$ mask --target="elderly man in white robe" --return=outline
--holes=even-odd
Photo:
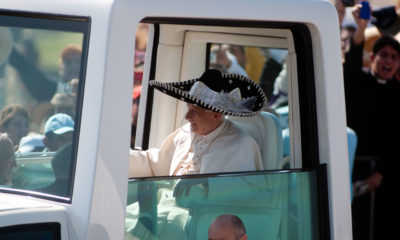
[[[263,170],[260,152],[257,144],[253,139],[224,116],[229,115],[246,117],[255,115],[264,108],[266,101],[265,96],[261,88],[251,80],[243,76],[231,74],[223,74],[217,70],[207,70],[200,78],[176,83],[162,83],[151,80],[150,85],[166,94],[184,101],[188,103],[188,109],[185,118],[189,123],[180,128],[167,137],[159,149],[150,149],[145,151],[131,150],[129,175],[133,178],[155,176],[170,176],[196,174],[230,172]],[[190,195],[193,189],[193,182],[189,185],[178,182],[173,192],[161,194],[169,199],[160,199],[158,203],[159,207],[157,215],[157,208],[147,200],[141,198],[142,193],[138,192],[138,203],[128,207],[128,218],[143,219],[131,222],[130,226],[126,226],[127,231],[142,239],[147,239],[147,236],[163,235],[160,229],[156,230],[154,218],[163,218],[167,220],[168,216],[160,216],[163,211],[160,207],[165,208],[171,203],[170,198],[177,198]],[[155,196],[158,188],[151,184],[145,183],[145,187],[139,186],[142,190],[146,189],[147,198],[153,190],[153,196]],[[206,186],[206,190],[201,193],[205,197],[212,184],[206,179],[199,179],[199,184]],[[177,208],[181,219],[186,219],[187,212]],[[152,218],[153,226],[149,226],[148,220]],[[167,215],[172,212],[168,206]],[[243,182],[233,184],[248,184]],[[179,230],[173,232],[180,234]],[[182,235],[178,238],[182,239]]]
[[[245,117],[254,115],[265,106],[265,97],[261,89],[249,79],[238,75],[222,74],[217,70],[207,70],[200,78],[178,83],[166,83],[150,82],[151,85],[169,95],[188,102],[188,110],[184,118],[190,122],[174,132],[165,139],[160,149],[150,149],[146,151],[130,150],[130,177],[140,177],[197,174],[208,173],[262,170],[263,168],[258,145],[253,139],[223,116],[228,115],[241,116]],[[242,97],[244,91],[251,91],[246,97]],[[188,91],[182,90],[182,86],[190,89]],[[225,89],[232,90],[224,94]]]
[[[188,109],[185,118],[189,123],[173,133],[165,140],[160,149],[153,149],[143,152],[131,150],[131,176],[140,177],[152,176],[181,175],[205,173],[226,172],[261,170],[262,166],[261,159],[258,147],[254,140],[237,127],[230,121],[224,118],[223,114],[204,109],[192,104],[188,104]]]

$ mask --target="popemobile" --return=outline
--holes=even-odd
[[[62,239],[215,239],[211,226],[228,217],[241,222],[240,239],[338,239],[352,239],[349,152],[354,151],[346,122],[338,17],[335,7],[328,0],[256,0],[240,1],[146,0],[1,0],[0,8],[0,239]],[[205,133],[195,127],[201,126],[194,119],[216,114],[224,124]],[[232,127],[239,133],[228,142],[222,127]],[[188,147],[182,161],[174,162],[178,158],[180,145]],[[221,140],[225,146],[218,145]]]

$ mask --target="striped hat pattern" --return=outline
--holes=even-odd
[[[181,82],[176,82],[164,83],[153,80],[149,82],[150,86],[155,88],[168,95],[194,105],[226,115],[242,117],[248,117],[253,116],[264,109],[266,105],[266,98],[264,93],[260,86],[250,79],[241,75],[226,73],[222,73],[218,70],[214,69],[209,69],[204,72],[200,78],[193,79]]]

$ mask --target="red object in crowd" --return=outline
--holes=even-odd
[[[132,100],[134,100],[140,97],[142,87],[141,85],[139,86],[135,86],[133,90],[133,95]]]
[[[134,81],[141,81],[143,77],[143,71],[134,71]]]

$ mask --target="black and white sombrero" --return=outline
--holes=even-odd
[[[219,70],[211,69],[205,71],[201,77],[181,82],[162,83],[154,80],[150,81],[149,85],[157,89],[166,94],[191,104],[194,104],[200,107],[227,115],[245,117],[253,116],[262,110],[266,104],[266,98],[262,89],[250,79],[244,76],[235,74],[221,73]]]

